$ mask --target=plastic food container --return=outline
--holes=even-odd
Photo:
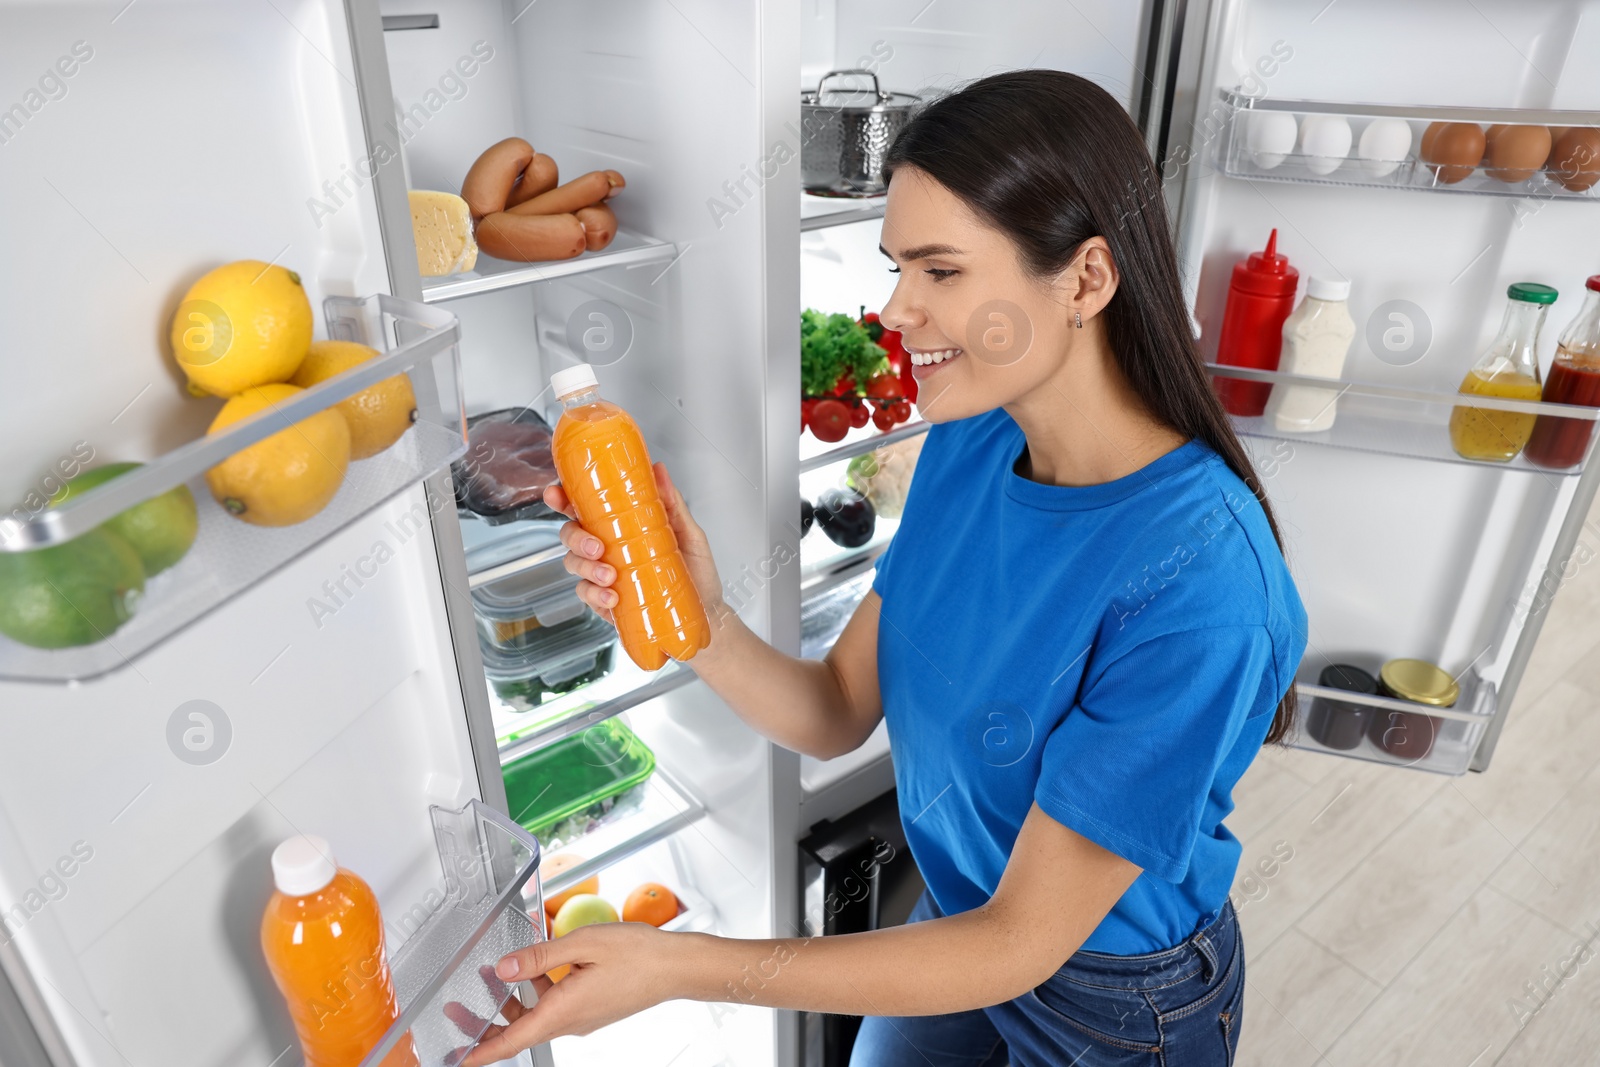
[[[485,649],[493,648],[508,652],[524,651],[535,652],[559,645],[564,634],[579,627],[585,618],[594,618],[575,593],[580,578],[565,569],[563,552],[530,567],[472,590],[472,597],[480,639]],[[559,543],[552,530],[548,536],[552,546]],[[542,550],[540,542],[533,544],[533,552]]]
[[[582,835],[607,816],[635,805],[642,799],[642,787],[655,769],[655,755],[615,716],[506,765],[503,770],[509,809],[518,822],[549,849]]]
[[[609,674],[615,665],[616,630],[603,619],[591,613],[550,631],[532,631],[540,637],[536,644],[521,648],[502,648],[479,638],[486,677],[499,698],[516,711],[531,711],[549,697],[570,692]]]
[[[546,421],[530,408],[509,408],[470,417],[466,424],[468,442],[467,453],[452,465],[458,509],[492,525],[531,519],[565,519],[543,503],[542,496],[545,487],[557,481],[551,451],[551,430]]]

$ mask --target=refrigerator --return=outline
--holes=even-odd
[[[0,989],[0,1065],[296,1063],[299,1051],[256,940],[274,844],[295,832],[319,833],[379,894],[393,958],[444,886],[439,811],[509,810],[503,767],[608,723],[626,723],[656,761],[636,808],[548,851],[583,856],[548,891],[597,873],[608,898],[648,879],[679,889],[688,926],[737,937],[800,935],[812,929],[799,841],[881,798],[893,785],[885,733],[840,760],[814,761],[771,746],[679,667],[648,676],[625,667],[532,713],[501,700],[486,680],[472,597],[538,561],[495,554],[497,532],[458,515],[450,473],[471,417],[510,407],[551,414],[548,374],[582,359],[596,364],[603,394],[633,413],[710,537],[730,606],[776,648],[821,655],[840,614],[862,595],[895,520],[854,551],[800,528],[799,501],[840,483],[847,460],[882,446],[869,426],[830,446],[799,436],[797,311],[881,308],[893,285],[876,248],[883,201],[810,198],[800,189],[798,92],[829,71],[871,65],[886,89],[930,95],[995,70],[1042,65],[1090,76],[1122,100],[1158,154],[1203,352],[1213,359],[1229,269],[1273,228],[1297,268],[1349,277],[1357,319],[1398,298],[1427,309],[1433,347],[1405,368],[1353,347],[1338,427],[1326,438],[1286,441],[1241,424],[1280,516],[1313,631],[1302,683],[1325,663],[1417,656],[1471,681],[1472,702],[1444,713],[1437,756],[1394,773],[1484,770],[1548,603],[1582,540],[1595,474],[1452,462],[1443,427],[1458,380],[1493,333],[1506,284],[1531,279],[1561,288],[1540,349],[1545,360],[1595,264],[1594,197],[1464,183],[1460,189],[1393,188],[1256,173],[1229,152],[1244,110],[1427,119],[1460,108],[1489,121],[1600,125],[1594,4],[1483,4],[1471,19],[1439,4],[1246,2],[958,5],[920,0],[697,0],[78,1],[0,5],[0,188],[5,195],[6,388],[0,402],[4,550],[34,549],[92,527],[141,494],[189,483],[202,512],[196,555],[151,580],[131,623],[88,649],[40,655],[0,638]],[[392,457],[361,461],[322,517],[283,531],[248,530],[215,507],[201,474],[266,424],[207,442],[217,402],[188,395],[166,336],[188,286],[213,266],[246,257],[297,271],[314,309],[317,337],[368,338],[416,385],[421,417]],[[480,263],[469,275],[419,278],[406,190],[456,191],[476,154],[507,136],[523,136],[571,176],[608,167],[626,175],[613,245],[558,264]],[[761,1065],[803,1063],[800,1019],[754,1007],[680,1002],[535,1052],[540,1064]],[[145,463],[121,489],[53,510],[44,504],[67,472],[115,459]],[[370,382],[345,378],[301,402],[324,407]]]

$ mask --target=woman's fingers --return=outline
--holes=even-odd
[[[553,483],[546,487],[543,496],[544,503],[548,506],[571,519],[576,519],[576,515],[569,498],[560,483]]]

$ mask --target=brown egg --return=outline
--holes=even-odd
[[[1503,182],[1513,183],[1524,181],[1543,166],[1551,151],[1552,137],[1548,128],[1542,126],[1497,124],[1490,127],[1486,135],[1488,175]]]
[[[1547,172],[1567,189],[1574,192],[1585,192],[1600,181],[1600,128],[1571,127],[1556,138],[1545,165]]]
[[[1424,133],[1421,144],[1421,159],[1431,167],[1440,183],[1452,184],[1469,177],[1482,159],[1486,145],[1486,137],[1481,127],[1474,123],[1447,123],[1437,122],[1431,124]]]

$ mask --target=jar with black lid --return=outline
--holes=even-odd
[[[1343,751],[1357,747],[1368,728],[1369,721],[1379,709],[1365,704],[1342,701],[1319,695],[1312,699],[1307,719],[1307,729],[1311,736],[1326,747]],[[1318,678],[1318,686],[1364,695],[1373,695],[1377,690],[1376,680],[1363,669],[1346,664],[1330,664],[1321,671]]]

